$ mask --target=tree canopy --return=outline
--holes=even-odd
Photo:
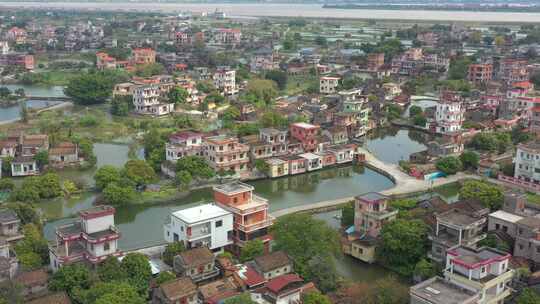
[[[83,73],[71,79],[64,91],[66,95],[72,98],[75,103],[83,105],[88,105],[105,103],[112,93],[115,84],[127,80],[127,76],[114,71],[92,71],[87,73]]]
[[[466,180],[460,190],[459,195],[459,199],[473,199],[478,200],[483,203],[483,205],[491,209],[492,210],[496,210],[500,209],[503,203],[503,198],[504,198],[502,189],[496,185],[488,183],[483,181],[471,180]]]
[[[457,158],[453,156],[449,156],[441,159],[436,162],[436,168],[440,171],[447,175],[452,175],[462,170],[462,164],[459,158]]]

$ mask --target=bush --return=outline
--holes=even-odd
[[[461,162],[458,158],[451,156],[440,159],[436,163],[436,168],[442,172],[447,175],[452,175],[462,170],[462,164]]]
[[[0,180],[0,191],[11,191],[15,188],[15,184],[14,183],[11,179],[3,178],[1,179]]]
[[[115,183],[111,183],[103,190],[103,194],[106,202],[112,205],[118,206],[125,205],[129,204],[131,200],[135,198],[135,191],[132,187],[128,186],[121,186]]]

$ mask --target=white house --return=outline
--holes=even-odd
[[[323,167],[322,157],[319,155],[312,153],[303,153],[305,154],[300,154],[299,157],[304,158],[306,161],[307,167],[306,165],[307,171],[312,171],[320,169]]]
[[[451,93],[447,93],[442,95],[440,99],[437,103],[436,108],[435,118],[436,122],[436,133],[450,133],[460,131],[462,128],[462,124],[464,120],[464,114],[465,110],[462,103],[462,99]]]
[[[170,103],[162,103],[160,100],[160,95],[161,91],[159,85],[143,85],[134,89],[133,94],[133,102],[135,111],[137,114],[159,116],[168,114],[174,111],[174,104]]]
[[[323,94],[333,94],[337,92],[337,88],[339,85],[339,77],[332,77],[326,76],[320,78],[320,93]]]
[[[174,242],[178,241],[183,242],[186,248],[193,248],[206,246],[214,252],[221,252],[225,246],[233,244],[233,217],[232,213],[214,204],[207,204],[173,212],[170,217],[170,222],[164,225],[164,237],[167,242]]]

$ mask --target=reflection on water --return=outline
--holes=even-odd
[[[393,183],[386,177],[367,168],[348,166],[345,167],[332,168],[306,174],[272,180],[262,180],[250,183],[254,186],[257,193],[269,200],[270,211],[321,201],[356,195],[370,191],[380,191],[392,187]],[[160,243],[163,239],[163,224],[172,210],[173,211],[213,200],[211,188],[197,190],[192,191],[184,197],[176,199],[169,204],[151,205],[134,205],[117,208],[117,212],[115,217],[118,227],[122,233],[122,237],[119,241],[119,246],[124,250],[142,246]],[[53,227],[59,222],[49,222],[44,229],[48,238],[54,237]]]
[[[403,160],[409,160],[410,155],[417,152],[423,151],[427,148],[425,144],[430,139],[430,135],[419,131],[395,128],[396,127],[389,127],[391,128],[378,129],[369,134],[364,146],[381,160],[390,163],[396,164]]]

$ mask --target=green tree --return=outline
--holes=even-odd
[[[123,174],[130,180],[139,186],[142,185],[146,185],[156,181],[157,180],[157,176],[152,167],[144,160],[129,160],[124,166]]]
[[[158,63],[151,63],[153,64],[148,64],[142,65],[137,68],[135,72],[136,75],[142,77],[149,77],[162,74],[165,72],[165,68],[162,64]]]
[[[149,285],[149,281],[152,277],[151,268],[148,259],[145,255],[138,253],[128,253],[122,261],[121,266],[122,269],[126,274],[128,282],[133,286],[134,286],[140,295],[146,295],[148,291]]]
[[[255,161],[255,168],[260,172],[268,175],[270,170],[270,166],[269,165],[266,161],[262,159],[259,159]]]
[[[254,79],[249,82],[246,90],[248,95],[250,95],[254,97],[256,101],[261,101],[268,105],[272,102],[274,98],[278,95],[277,86],[275,82],[271,80],[258,79]]]
[[[530,288],[524,288],[521,292],[517,298],[516,303],[519,304],[536,304],[540,303],[540,294],[535,291],[534,289]]]
[[[309,281],[312,281],[321,291],[326,293],[335,290],[337,286],[337,281],[338,277],[336,269],[335,261],[333,256],[325,254],[321,255],[316,255],[311,258],[308,262],[307,273],[305,278]]]
[[[281,90],[285,90],[287,85],[288,77],[287,73],[283,71],[279,70],[270,70],[272,71],[267,71],[265,74],[265,78],[269,80],[272,80],[277,83],[278,88]]]
[[[44,198],[49,199],[58,197],[62,195],[62,189],[59,176],[55,173],[48,173],[39,177],[38,182],[39,192],[40,198]]]
[[[430,261],[424,258],[422,258],[415,266],[413,274],[423,280],[430,278],[436,275],[437,275],[437,270],[434,264]]]
[[[242,294],[228,299],[224,301],[224,304],[255,304],[258,302],[253,301],[251,298],[250,294],[246,292]]]
[[[260,240],[251,240],[247,242],[246,242],[244,246],[242,247],[240,255],[240,261],[243,262],[249,261],[254,259],[255,257],[260,256],[264,254],[264,243]]]
[[[111,114],[118,116],[126,116],[130,113],[129,112],[132,107],[132,95],[117,95],[112,98],[111,103]]]
[[[116,183],[109,183],[103,191],[103,195],[106,202],[109,204],[116,206],[126,205],[130,203],[134,199],[135,195],[135,190],[130,186],[122,186]]]
[[[450,63],[450,65],[448,73],[448,78],[452,80],[455,80],[466,79],[466,78],[468,71],[468,67],[471,63],[471,60],[467,57],[462,57],[464,58],[459,58],[453,59]]]
[[[354,207],[354,201],[351,201],[344,205],[341,209],[341,226],[347,228],[353,225],[354,223],[354,216],[355,212]]]
[[[315,291],[316,292],[312,292],[305,294],[303,294],[302,299],[302,303],[305,304],[332,304],[332,303],[328,297],[324,295],[319,292]]]
[[[6,280],[0,283],[0,304],[20,304],[24,303],[24,298],[22,294],[23,287],[21,284],[17,283],[13,280]]]
[[[261,118],[261,123],[264,127],[283,128],[287,127],[289,123],[288,119],[282,115],[277,112],[273,111],[266,111]]]
[[[175,86],[177,87],[173,87],[168,93],[167,96],[170,102],[173,103],[177,104],[181,104],[185,103],[189,95],[188,91],[182,87]]]
[[[15,212],[20,220],[22,225],[33,224],[40,228],[41,222],[40,216],[38,212],[33,204],[27,203],[14,202],[9,204],[8,202],[7,207]]]
[[[162,271],[164,272],[160,272],[156,279],[156,283],[159,285],[172,281],[176,279],[176,277],[172,272],[168,271]]]
[[[113,166],[109,165],[104,165],[98,169],[94,176],[95,183],[97,188],[102,190],[106,188],[109,184],[113,183],[117,183],[120,182],[121,178],[119,169]]]
[[[185,171],[189,172],[193,178],[198,178],[207,179],[213,177],[215,174],[214,170],[211,168],[204,158],[197,156],[188,156],[182,158],[177,161],[176,166],[176,172]]]
[[[409,289],[401,283],[393,276],[389,276],[382,279],[379,279],[374,282],[374,287],[370,288],[365,295],[362,303],[375,304],[408,304],[410,299],[409,294]]]
[[[222,115],[222,119],[225,121],[233,121],[239,118],[241,114],[239,109],[237,107],[233,106],[229,106],[223,113]]]
[[[48,244],[46,240],[43,238],[41,230],[34,224],[27,224],[23,226],[22,231],[25,237],[24,239],[16,244],[14,249],[19,259],[21,266],[26,270],[33,270],[41,267],[49,262]]]
[[[3,177],[7,176],[11,176],[11,165],[14,158],[10,156],[7,156],[2,159],[1,169],[2,171],[2,175]]]
[[[425,127],[427,123],[427,119],[423,116],[421,115],[417,115],[413,117],[413,122],[416,126]]]
[[[440,171],[447,175],[452,175],[462,170],[462,165],[460,159],[452,156],[448,156],[441,159],[436,162],[436,168]]]
[[[464,151],[460,156],[460,160],[462,164],[464,169],[475,169],[478,167],[479,163],[479,155],[476,153],[472,151]]]
[[[315,43],[316,44],[323,47],[326,47],[328,43],[326,38],[323,36],[317,36],[314,41]]]
[[[383,225],[380,235],[381,242],[376,251],[377,257],[381,264],[386,265],[397,272],[403,275],[412,275],[415,266],[426,253],[428,246],[428,241],[427,237],[428,227],[420,220],[407,220],[399,218]]]
[[[106,72],[97,72],[84,73],[71,79],[64,91],[66,95],[72,98],[75,103],[83,105],[88,105],[105,103],[111,95],[114,85],[121,79],[117,75]]]
[[[0,179],[0,191],[12,191],[14,188],[15,190],[15,184],[13,181],[13,180],[6,178],[2,178],[4,179]]]
[[[182,189],[186,190],[189,189],[190,184],[192,183],[193,179],[192,175],[187,171],[185,170],[180,171],[176,172],[176,182],[181,188]]]
[[[459,195],[459,199],[472,199],[477,200],[483,203],[483,205],[491,209],[492,210],[496,210],[500,209],[503,203],[503,192],[501,188],[496,185],[491,184],[483,181],[471,180],[466,180],[460,190]]]
[[[412,117],[423,114],[423,111],[421,107],[416,105],[412,105],[409,109],[409,113],[411,117]]]
[[[173,261],[175,256],[186,250],[183,242],[180,242],[176,241],[178,242],[169,243],[164,250],[162,258],[164,262],[168,265],[172,267],[173,265]]]
[[[413,199],[394,199],[389,202],[389,204],[391,207],[401,211],[404,211],[412,209],[416,207],[417,203],[417,201]]]
[[[76,302],[84,304],[95,304],[100,303],[105,304],[142,304],[146,303],[145,299],[138,294],[136,289],[128,283],[115,281],[117,282],[99,282],[93,285],[89,289],[81,290],[76,290],[74,293],[74,297]]]
[[[282,250],[288,253],[294,261],[296,271],[303,277],[309,280],[309,261],[314,257],[318,255],[324,258],[328,256],[333,257],[340,253],[339,248],[340,248],[339,237],[337,231],[328,226],[324,221],[316,219],[306,214],[293,214],[279,218],[273,227],[273,233],[275,240],[274,248],[277,250]]]
[[[30,112],[29,114],[28,108],[26,104],[26,101],[22,101],[20,107],[20,113],[21,121],[25,123],[27,123],[28,122],[30,117],[29,118]]]
[[[13,201],[17,201],[27,203],[34,203],[39,201],[40,197],[39,189],[35,183],[29,183],[25,181],[22,186],[11,193],[10,198]],[[27,178],[27,180],[29,179],[31,178]]]
[[[125,279],[125,275],[122,271],[120,261],[115,257],[108,257],[103,263],[99,264],[97,271],[98,277],[104,282],[108,282],[121,281]]]
[[[78,289],[87,289],[91,286],[92,282],[90,273],[87,267],[81,264],[63,265],[57,272],[53,274],[49,283],[49,289],[53,291],[66,291],[70,297],[74,297],[74,292]]]

